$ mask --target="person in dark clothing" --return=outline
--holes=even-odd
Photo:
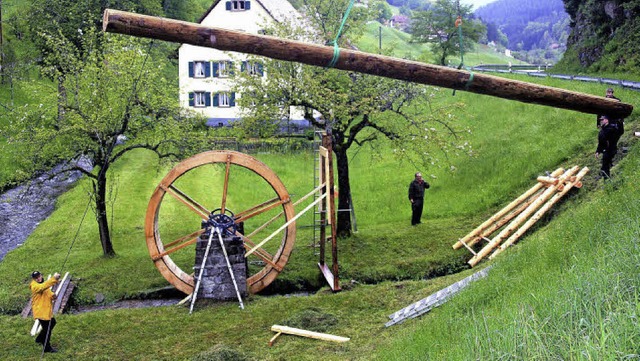
[[[597,159],[602,153],[602,158],[601,175],[606,179],[610,178],[610,169],[612,164],[613,158],[617,152],[617,143],[619,136],[618,124],[609,120],[608,116],[605,115],[601,116],[600,129],[598,136],[598,144],[595,155]]]
[[[618,132],[618,140],[624,132],[624,119],[619,117],[614,117],[607,115],[610,124],[616,124]],[[621,100],[615,96],[614,97],[614,92],[613,88],[607,88],[605,97],[615,100],[620,102]],[[596,119],[597,127],[600,128],[600,125],[602,114],[598,114]]]
[[[419,171],[415,175],[415,179],[410,183],[408,193],[408,197],[411,203],[412,211],[412,215],[411,224],[415,226],[416,225],[421,223],[421,218],[423,207],[424,190],[430,187],[429,183],[423,180],[422,175]]]

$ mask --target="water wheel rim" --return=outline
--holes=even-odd
[[[295,212],[289,195],[283,183],[275,173],[263,163],[255,158],[246,154],[234,151],[224,150],[216,150],[198,154],[184,160],[172,168],[157,186],[152,195],[149,202],[145,219],[145,235],[148,251],[156,267],[169,283],[186,294],[192,294],[194,286],[193,276],[183,271],[171,258],[169,254],[161,256],[165,251],[158,227],[159,214],[163,198],[176,180],[191,170],[208,164],[221,163],[243,167],[255,173],[269,184],[281,203],[285,223],[294,218]],[[247,278],[247,288],[250,293],[258,293],[274,281],[287,263],[295,242],[296,230],[295,222],[291,222],[283,231],[280,246],[273,256],[272,265],[268,263],[260,270]]]

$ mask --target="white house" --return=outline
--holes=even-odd
[[[180,102],[181,106],[199,112],[208,118],[207,124],[214,126],[227,125],[240,117],[241,113],[236,101],[241,95],[230,91],[234,76],[238,72],[247,71],[256,76],[268,76],[262,64],[248,62],[246,54],[222,51],[215,49],[184,44],[179,47],[179,68]],[[211,6],[199,22],[204,25],[256,34],[264,33],[264,26],[272,21],[281,21],[301,16],[287,0],[216,0]]]

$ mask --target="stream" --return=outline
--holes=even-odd
[[[43,174],[27,183],[9,190],[0,196],[0,263],[7,253],[23,244],[38,225],[54,211],[57,198],[72,187],[72,186],[83,174],[79,171],[60,173],[65,165],[58,165],[50,171]],[[77,162],[83,169],[90,170],[91,166],[88,161],[81,161]]]

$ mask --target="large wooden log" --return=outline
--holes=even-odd
[[[504,240],[520,227],[530,216],[553,196],[557,191],[558,185],[553,185],[548,188],[523,212],[495,237],[479,252],[467,263],[473,268],[477,264]],[[579,170],[579,167],[575,166],[563,174],[560,178],[561,183],[565,181]]]
[[[541,189],[545,185],[538,183],[495,214],[453,245],[453,249],[458,249],[462,247],[464,243],[470,246],[471,245],[477,242],[477,238],[481,238],[483,235],[486,236],[484,231],[500,220],[504,216],[516,207]],[[552,177],[556,177],[563,173],[565,169],[559,168],[550,174]],[[489,235],[494,232],[492,231]]]
[[[518,205],[518,207],[498,220],[480,233],[476,235],[477,236],[464,244],[468,247],[473,246],[481,240],[491,236],[495,232],[501,228],[528,208],[542,193],[542,191],[539,191],[530,197],[524,202]]]
[[[346,49],[340,49],[339,55],[335,68],[412,82],[426,84],[493,96],[517,101],[544,105],[595,114],[609,114],[613,116],[626,117],[630,115],[633,109],[632,105],[607,98],[519,81],[424,63]],[[193,45],[262,56],[274,59],[289,61],[324,67],[330,63],[334,56],[334,47],[307,43],[268,36],[252,34],[181,21],[107,9],[104,14],[103,27],[105,31]]]
[[[581,179],[589,172],[589,168],[585,167],[576,175],[578,176],[572,178],[568,184],[560,191],[559,191],[554,195],[526,222],[494,251],[488,259],[492,259],[514,243],[532,226],[538,221],[539,221],[546,212],[563,197],[567,194],[570,189],[579,184]]]

